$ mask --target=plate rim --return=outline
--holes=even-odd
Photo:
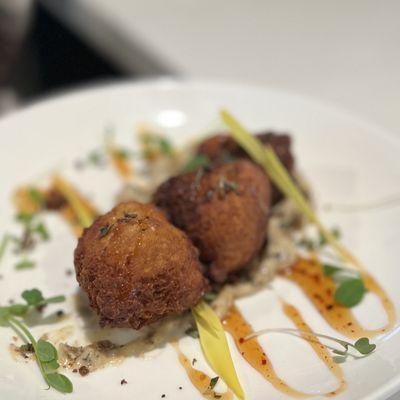
[[[82,96],[96,92],[105,92],[109,90],[117,90],[121,88],[131,88],[135,90],[158,90],[203,89],[208,87],[222,91],[235,88],[239,91],[244,90],[266,92],[273,94],[286,96],[306,104],[312,107],[317,107],[333,115],[346,120],[355,125],[391,142],[400,148],[400,134],[371,121],[365,117],[342,107],[335,103],[323,100],[317,97],[298,93],[268,85],[228,80],[182,78],[161,76],[142,79],[114,79],[103,81],[97,81],[71,88],[54,91],[44,96],[22,105],[23,106],[0,117],[0,132],[9,124],[25,115],[29,115],[56,103],[62,103],[66,101],[73,101]],[[359,400],[389,400],[389,397],[400,393],[400,373]],[[0,133],[0,143],[2,137]]]
[[[244,81],[240,81],[217,79],[195,79],[188,77],[177,77],[161,76],[141,79],[113,79],[102,81],[97,81],[79,85],[71,88],[65,88],[51,92],[47,95],[22,104],[21,108],[18,108],[0,117],[0,131],[4,124],[11,123],[13,119],[18,118],[22,115],[34,112],[38,109],[44,108],[51,104],[66,101],[72,101],[76,98],[98,91],[98,92],[122,88],[129,86],[135,90],[157,89],[161,90],[198,89],[207,87],[220,90],[236,88],[238,90],[247,90],[263,92],[290,97],[314,107],[317,107],[335,115],[340,118],[345,118],[363,129],[369,130],[376,135],[382,136],[400,146],[400,134],[378,123],[368,119],[367,117],[343,107],[336,103],[322,99],[317,96],[314,96],[284,89],[271,85],[258,84]]]

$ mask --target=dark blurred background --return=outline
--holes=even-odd
[[[0,0],[0,113],[51,93],[73,87],[129,77],[135,79],[165,75],[210,79],[214,81],[248,82],[315,97],[325,102],[332,103],[392,130],[400,132],[400,120],[398,116],[398,95],[400,91],[400,0],[358,0],[336,1],[306,0],[229,0],[229,2],[208,0]]]
[[[30,5],[30,9],[23,11],[27,15],[6,13],[4,10],[0,17],[0,30],[1,34],[0,51],[0,78],[1,86],[6,89],[10,96],[15,96],[17,101],[21,102],[29,101],[52,92],[80,84],[89,84],[94,81],[100,81],[127,76],[128,75],[110,63],[57,20],[39,3]],[[18,32],[17,20],[28,18],[20,28]]]

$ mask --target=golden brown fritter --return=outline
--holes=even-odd
[[[224,282],[230,274],[234,273],[248,265],[258,253],[265,239],[266,229],[270,199],[270,185],[268,179],[258,166],[246,160],[239,160],[235,162],[215,167],[209,170],[203,168],[170,179],[160,186],[155,194],[154,201],[156,205],[165,210],[171,221],[177,226],[186,232],[190,238],[200,251],[200,259],[205,263],[209,263],[209,274],[216,282]]]
[[[88,295],[91,305],[99,315],[101,326],[123,327],[128,326],[137,329],[154,322],[170,314],[184,311],[197,303],[207,289],[207,282],[201,272],[201,266],[198,260],[198,252],[184,233],[169,223],[162,212],[152,205],[130,202],[121,204],[96,220],[93,225],[85,230],[75,251],[75,266],[77,279],[80,285]]]
[[[228,135],[220,134],[211,137],[203,141],[198,148],[198,154],[202,154],[207,156],[211,160],[214,165],[219,165],[233,160],[239,158],[249,158],[245,151],[235,142],[233,138]],[[276,153],[280,160],[289,172],[292,172],[294,167],[294,159],[291,152],[291,137],[285,134],[276,134],[272,132],[264,132],[256,135],[259,140],[266,145],[270,145]],[[280,200],[282,196],[278,189],[273,184],[271,203],[274,204]]]

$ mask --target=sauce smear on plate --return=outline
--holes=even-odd
[[[304,320],[299,311],[292,305],[283,302],[283,310],[286,316],[296,325],[297,329],[310,333],[310,335],[302,335],[309,343],[315,352],[321,360],[328,368],[337,379],[340,383],[339,387],[335,391],[325,394],[325,396],[334,396],[342,392],[347,388],[347,384],[344,378],[343,370],[332,358],[330,353],[326,347],[319,341],[317,337],[312,335],[314,333]]]
[[[173,342],[172,344],[178,356],[179,362],[184,368],[190,380],[195,387],[202,395],[206,399],[212,400],[216,399],[223,400],[229,400],[233,399],[233,394],[228,388],[228,391],[224,393],[219,393],[215,392],[211,387],[210,389],[211,378],[203,372],[198,370],[193,367],[190,361],[182,352],[176,342]]]
[[[334,299],[334,295],[336,287],[334,281],[330,278],[325,276],[322,267],[318,261],[314,259],[299,259],[291,268],[284,271],[282,275],[299,285],[305,294],[318,310],[325,320],[336,330],[346,336],[353,339],[357,339],[361,337],[368,337],[370,338],[387,331],[394,326],[396,319],[395,309],[393,304],[385,292],[372,276],[364,271],[360,272],[365,285],[368,290],[376,295],[380,300],[386,312],[388,319],[388,323],[383,327],[378,329],[370,330],[363,328],[355,317],[351,310],[336,303]]]
[[[237,307],[233,306],[224,317],[223,324],[225,328],[233,337],[239,351],[245,360],[267,380],[278,390],[292,397],[301,398],[309,397],[311,395],[296,390],[287,385],[275,372],[271,362],[256,338],[245,341],[244,338],[254,332],[251,326],[244,318]]]
[[[268,358],[264,350],[259,343],[256,338],[245,340],[243,339],[254,332],[251,326],[245,319],[236,306],[233,306],[225,317],[223,322],[226,329],[233,337],[237,347],[244,359],[278,390],[292,397],[300,398],[311,397],[315,394],[305,393],[297,390],[291,387],[280,378],[276,373],[271,362]],[[326,347],[314,336],[309,335],[307,338],[310,342],[311,346],[318,356],[339,381],[339,387],[334,391],[324,394],[326,396],[331,397],[340,393],[345,389],[347,385],[345,381],[342,369],[335,363]],[[286,315],[290,318],[297,328],[308,332],[313,333],[311,329],[305,322],[299,312],[292,306],[285,303],[283,308]]]

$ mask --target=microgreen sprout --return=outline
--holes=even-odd
[[[26,304],[12,304],[14,305],[0,307],[1,315],[12,315],[23,316],[33,309],[39,309],[49,304],[59,303],[65,301],[65,296],[57,296],[46,298],[44,298],[40,290],[36,289],[30,289],[22,292],[21,296],[25,301]]]
[[[291,334],[306,340],[311,340],[316,337],[333,341],[340,345],[344,349],[333,349],[332,352],[337,355],[343,359],[338,359],[334,358],[335,361],[343,362],[350,355],[349,351],[351,348],[355,350],[363,356],[370,355],[376,348],[376,344],[370,343],[368,338],[364,337],[359,339],[353,343],[327,335],[323,334],[295,329],[289,328],[279,328],[275,329],[264,329],[253,333],[245,337],[244,342],[258,336],[269,333],[284,333]]]
[[[18,270],[25,270],[34,268],[35,264],[35,262],[31,260],[24,258],[15,264],[15,269]]]
[[[58,303],[65,300],[65,296],[57,296],[48,298],[44,298],[40,290],[36,289],[24,290],[21,296],[27,304],[14,304],[10,306],[0,307],[0,326],[7,326],[12,328],[26,343],[27,347],[31,344],[40,371],[46,383],[58,391],[64,393],[71,393],[73,389],[71,381],[64,375],[57,372],[59,366],[57,349],[49,342],[42,339],[36,340],[31,333],[26,325],[20,318],[24,316],[31,310],[52,303]]]
[[[26,258],[26,253],[33,249],[38,240],[47,241],[51,238],[45,225],[36,214],[21,212],[15,216],[17,222],[22,225],[23,230],[20,237],[8,234],[4,235],[3,240],[0,246],[0,261],[4,254],[7,246],[11,240],[15,245],[14,249],[15,253],[23,253],[24,257],[15,264],[15,269],[20,270],[25,270],[33,268],[35,264],[33,261]],[[43,195],[40,192],[31,187],[30,192],[32,197],[38,199]]]
[[[43,222],[38,217],[36,214],[25,213],[21,212],[16,215],[16,220],[21,224],[23,228],[23,232],[21,238],[13,238],[17,245],[17,252],[26,251],[32,248],[35,242],[35,239],[38,238],[43,241],[48,241],[50,238],[49,232]]]

